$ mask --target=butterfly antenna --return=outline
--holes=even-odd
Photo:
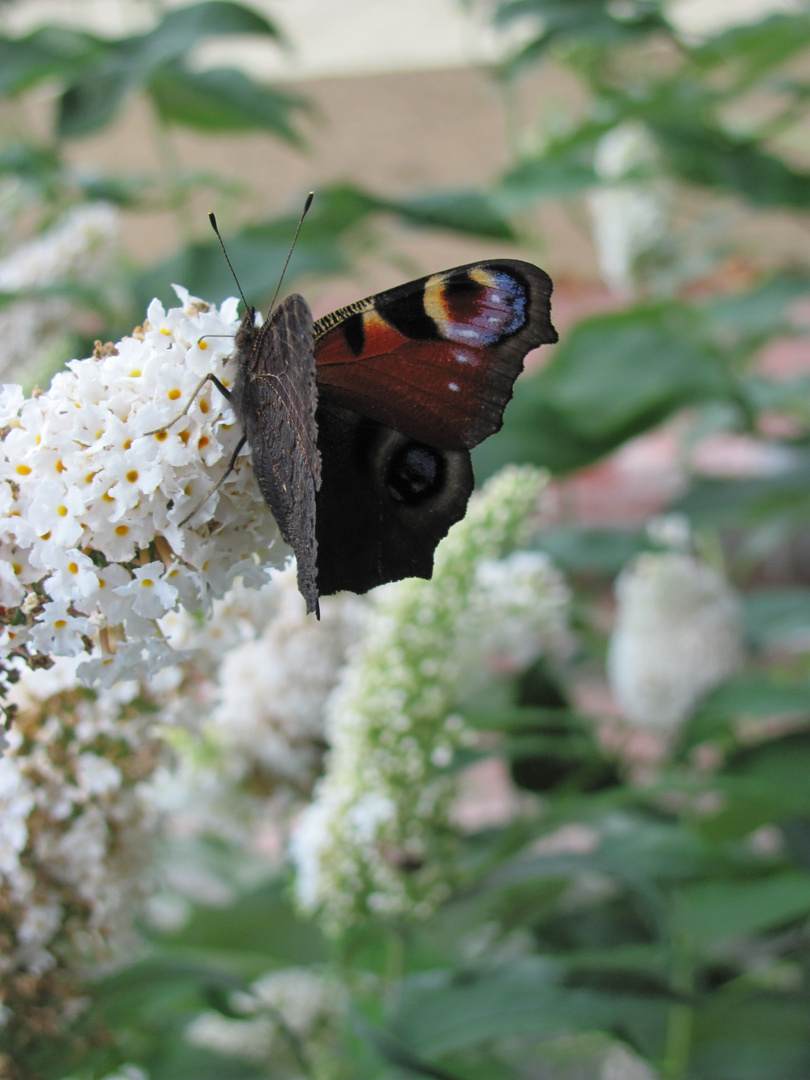
[[[238,290],[242,299],[244,305],[246,309],[249,307],[236,274],[230,260],[216,222],[215,214],[209,211],[209,220],[214,231],[219,241],[223,254],[230,269]]]
[[[312,204],[314,193],[310,192],[307,197],[286,259],[270,306],[269,311],[274,309],[277,297],[300,232],[304,219]]]

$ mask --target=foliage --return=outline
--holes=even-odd
[[[602,529],[570,517],[537,537],[575,587],[578,653],[564,666],[541,659],[467,697],[456,688],[450,701],[422,658],[409,686],[440,725],[451,712],[482,738],[457,754],[451,769],[496,759],[518,796],[507,819],[458,834],[453,896],[430,918],[366,918],[329,937],[293,907],[289,876],[231,839],[188,842],[181,857],[231,890],[220,906],[192,901],[179,929],[145,929],[142,959],[89,981],[91,1004],[68,1035],[17,1048],[5,1043],[9,1076],[88,1080],[139,1068],[152,1080],[186,1077],[443,1078],[450,1080],[567,1080],[582,1076],[673,1080],[806,1080],[810,1070],[807,1000],[810,977],[810,760],[808,376],[778,378],[759,363],[764,346],[801,335],[795,304],[808,301],[808,259],[778,269],[745,238],[739,224],[785,212],[806,229],[810,190],[806,137],[810,16],[803,7],[697,39],[677,32],[660,0],[498,0],[495,21],[530,28],[526,41],[496,74],[508,84],[549,63],[564,66],[584,90],[584,107],[561,124],[526,133],[513,163],[491,190],[420,193],[395,202],[348,183],[321,192],[295,254],[293,272],[337,273],[349,265],[348,244],[381,212],[416,225],[528,242],[514,223],[550,199],[582,216],[583,201],[605,192],[611,227],[651,195],[667,222],[640,237],[627,218],[613,307],[573,326],[545,368],[520,381],[501,435],[476,451],[479,476],[510,462],[535,464],[574,479],[635,438],[670,421],[688,466],[691,448],[708,436],[740,437],[762,467],[748,477],[687,475],[673,510],[689,519],[695,554],[682,555],[729,579],[738,600],[747,660],[685,714],[647,758],[643,730],[620,735],[586,691],[602,678],[608,645],[605,614],[616,575],[637,573],[636,556],[662,553],[653,529]],[[187,61],[192,45],[214,34],[259,34],[277,46],[279,29],[243,5],[215,1],[171,10],[149,32],[113,40],[48,26],[0,44],[0,86],[13,101],[46,80],[60,88],[52,133],[40,143],[27,133],[1,148],[0,173],[22,185],[44,228],[68,205],[103,198],[129,208],[178,207],[199,189],[230,194],[216,175],[89,176],[66,165],[65,141],[107,127],[136,92],[150,100],[157,123],[210,132],[258,129],[300,147],[306,102],[227,70],[196,72]],[[214,301],[232,290],[214,241],[190,238],[184,249],[158,266],[125,269],[124,294],[101,309],[107,324],[124,324],[175,280]],[[254,300],[271,292],[296,215],[246,223],[228,245]],[[294,969],[340,989],[345,996],[300,1028],[259,979]],[[240,1055],[239,1039],[258,1018],[274,1027],[273,1060]],[[228,1038],[218,1050],[188,1035],[201,1016]],[[375,853],[403,878],[422,869],[383,849]],[[664,659],[670,643],[664,610],[657,632]],[[617,130],[630,148],[617,166]]]

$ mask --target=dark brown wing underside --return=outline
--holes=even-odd
[[[296,555],[299,590],[305,598],[308,612],[318,611],[316,516],[316,493],[321,483],[321,458],[317,443],[315,363],[312,314],[305,300],[295,293],[284,300],[257,331],[246,319],[237,339],[239,370],[233,392],[233,404],[246,434],[259,487],[279,527],[282,537]]]
[[[410,439],[398,432],[336,405],[328,388],[323,388],[321,407],[318,412],[319,442],[323,455],[324,482],[317,495],[318,589],[322,596],[345,590],[362,593],[380,584],[410,577],[431,578],[435,548],[454,523],[463,517],[474,484],[469,451],[441,451]]]

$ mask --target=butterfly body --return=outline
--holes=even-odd
[[[515,260],[496,260],[459,267],[414,281],[343,308],[313,323],[307,303],[298,295],[286,298],[257,329],[252,311],[247,312],[237,337],[236,357],[239,369],[231,398],[250,447],[260,488],[298,562],[299,587],[310,611],[317,610],[317,597],[346,589],[361,593],[379,584],[411,576],[431,577],[435,547],[452,525],[463,517],[474,485],[469,450],[498,429],[527,351],[558,339],[550,319],[551,279],[538,267]]]

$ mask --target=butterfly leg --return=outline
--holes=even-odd
[[[157,434],[167,430],[186,415],[194,401],[208,381],[213,383],[226,400],[230,401],[232,394],[217,377],[209,372],[200,382],[189,399],[184,409],[168,423],[152,431],[144,433],[144,437]]]
[[[183,520],[179,523],[182,527],[195,515],[208,500],[221,486],[233,470],[238,457],[247,440],[244,434],[239,441],[232,454],[231,458],[225,471],[216,484]]]

